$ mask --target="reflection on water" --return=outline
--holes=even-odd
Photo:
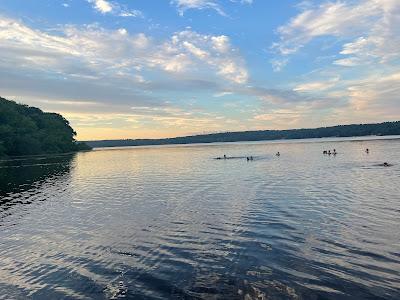
[[[42,185],[45,185],[48,181],[52,186],[57,178],[62,178],[70,171],[70,163],[73,158],[74,154],[65,154],[67,155],[41,156],[22,157],[13,159],[6,159],[0,160],[0,211],[6,210],[16,204],[28,204],[32,202],[32,195],[38,193],[40,190]]]
[[[132,148],[94,151],[70,157],[47,158],[42,161],[7,161],[0,164],[1,187],[0,222],[0,299],[58,299],[63,298],[96,299],[122,298],[139,299],[398,299],[400,295],[400,196],[400,140],[366,141],[324,142],[248,143]],[[322,150],[335,148],[339,153],[335,156],[323,156]],[[224,155],[245,159],[214,160]],[[384,160],[393,163],[391,167],[379,166]],[[247,162],[245,157],[252,155],[255,160]],[[281,157],[274,156],[279,150]]]

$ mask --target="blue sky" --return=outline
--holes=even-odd
[[[400,0],[283,1],[249,0],[1,0],[0,5],[0,96],[63,114],[77,131],[79,139],[90,139],[162,137],[237,130],[280,129],[399,120],[400,113]]]

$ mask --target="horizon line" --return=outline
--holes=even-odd
[[[295,128],[285,129],[264,129],[254,130],[232,131],[225,131],[209,133],[203,133],[179,136],[168,137],[156,138],[131,138],[109,139],[87,140],[76,140],[79,142],[88,142],[109,141],[146,141],[165,140],[181,138],[195,137],[213,135],[232,133],[239,133],[258,132],[267,131],[271,132],[275,131],[283,131],[306,130],[313,130],[317,129],[330,128],[342,126],[365,125],[375,125],[389,123],[393,123],[400,122],[400,120],[396,120],[392,121],[388,121],[369,123],[361,123],[339,124],[330,126],[312,127]]]

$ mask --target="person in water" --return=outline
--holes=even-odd
[[[278,151],[276,154],[276,156],[280,156],[280,152]]]
[[[327,150],[324,150],[323,153],[325,156],[327,154]]]
[[[336,149],[333,149],[333,155],[336,155],[337,154]]]
[[[364,151],[367,153],[369,153],[369,149],[368,148]]]
[[[223,158],[226,159],[227,159],[226,155],[224,154]]]
[[[329,149],[328,154],[329,155],[331,155],[331,151]]]

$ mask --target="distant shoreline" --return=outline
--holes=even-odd
[[[325,143],[334,142],[336,143],[356,141],[358,142],[377,141],[381,140],[384,141],[396,140],[400,140],[400,135],[392,135],[390,136],[367,136],[371,138],[369,139],[365,138],[365,136],[359,137],[340,137],[332,138],[334,137],[320,138],[298,139],[287,139],[271,140],[249,141],[223,142],[198,143],[176,144],[145,145],[135,146],[125,146],[103,147],[94,147],[93,150],[103,150],[107,149],[111,150],[135,148],[147,148],[160,147],[164,148],[173,147],[186,147],[209,146],[232,145],[242,143],[251,145],[260,143],[271,144],[299,143]],[[326,140],[331,138],[336,140]]]
[[[203,144],[222,143],[246,142],[269,141],[278,141],[297,140],[327,138],[354,138],[371,137],[400,136],[400,121],[394,122],[387,122],[376,124],[341,125],[329,127],[305,129],[275,130],[248,131],[240,132],[230,132],[209,134],[157,139],[136,139],[114,140],[82,141],[93,148],[124,147],[146,146],[169,145]]]

